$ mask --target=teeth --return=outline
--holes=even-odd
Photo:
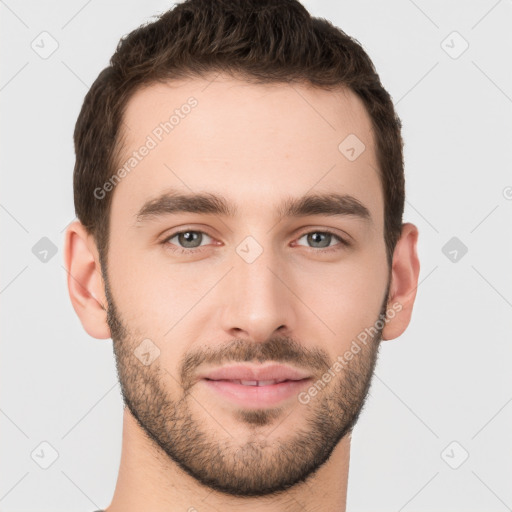
[[[239,380],[235,380],[231,382],[233,382],[239,384],[250,386],[264,386],[276,384],[276,383],[283,382],[282,380],[267,380],[255,381]]]

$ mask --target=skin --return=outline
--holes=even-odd
[[[94,239],[77,220],[66,231],[65,256],[71,302],[85,329],[94,338],[112,338],[124,401],[122,458],[116,488],[108,512],[162,511],[290,511],[345,510],[350,450],[350,434],[367,395],[380,342],[398,337],[409,324],[418,281],[417,228],[404,223],[390,269],[386,262],[384,235],[384,199],[378,173],[370,119],[359,97],[347,90],[327,91],[303,85],[256,85],[221,74],[213,80],[192,79],[149,86],[133,95],[125,114],[125,157],[142,145],[154,128],[193,95],[199,103],[113,190],[108,269],[102,269]],[[295,395],[275,407],[254,409],[233,404],[196,380],[199,372],[230,362],[279,362],[307,370],[316,382],[358,336],[391,307],[394,313],[314,398],[304,405]],[[193,213],[166,215],[137,226],[136,215],[142,204],[171,188],[184,192],[209,192],[222,194],[239,209],[235,217]],[[354,216],[335,217],[324,215],[278,219],[276,210],[284,198],[335,191],[352,195],[370,211],[370,221]],[[170,236],[180,229],[203,233],[200,252],[183,255],[168,248],[190,247],[184,239]],[[367,148],[355,161],[349,161],[337,148],[346,135],[355,133]],[[145,366],[133,353],[145,338],[160,350],[157,359]],[[264,251],[250,264],[235,250],[250,235]],[[346,247],[335,236],[324,241],[333,251],[307,237],[307,233],[324,233],[326,228],[351,243]]]

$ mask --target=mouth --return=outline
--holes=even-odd
[[[311,375],[303,370],[291,366],[273,363],[265,365],[252,365],[248,364],[238,365],[229,365],[213,369],[200,374],[200,378],[211,380],[237,381],[249,385],[258,385],[254,383],[260,383],[263,385],[271,385],[277,382],[300,380],[311,377]]]
[[[303,371],[290,367],[276,364],[265,366],[255,366],[243,365],[224,367],[213,370],[201,376],[199,382],[203,383],[207,389],[219,398],[240,407],[254,409],[276,406],[294,397],[306,386],[312,381],[312,377]]]
[[[246,386],[269,386],[281,383],[282,382],[287,382],[294,381],[289,379],[277,380],[238,380],[216,379],[204,379],[216,382],[229,382]]]

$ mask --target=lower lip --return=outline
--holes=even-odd
[[[277,405],[284,400],[297,395],[301,389],[308,385],[311,378],[293,381],[286,381],[270,385],[262,386],[258,386],[244,385],[229,381],[221,380],[212,380],[204,379],[202,380],[210,389],[238,405],[251,408],[271,407]]]

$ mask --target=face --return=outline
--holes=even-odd
[[[265,495],[280,492],[314,474],[353,427],[366,397],[377,355],[389,283],[384,238],[384,205],[369,116],[360,100],[350,91],[329,92],[304,86],[256,85],[222,76],[211,82],[197,79],[149,86],[132,97],[125,114],[125,145],[119,168],[137,153],[113,191],[108,266],[104,270],[109,323],[125,405],[158,449],[201,484],[231,495]],[[353,133],[366,147],[356,159],[346,157],[338,145]]]

